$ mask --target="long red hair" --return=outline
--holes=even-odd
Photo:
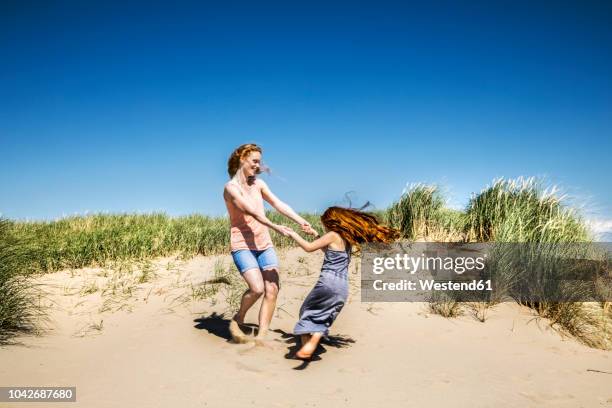
[[[249,154],[253,152],[257,152],[262,153],[262,149],[257,145],[252,143],[248,143],[240,146],[233,151],[228,160],[228,173],[230,178],[234,177],[234,176],[240,167],[241,160],[246,158]]]
[[[322,224],[329,230],[337,233],[354,248],[359,252],[360,244],[376,242],[385,243],[390,243],[399,238],[400,234],[398,230],[384,225],[379,222],[376,216],[371,214],[353,209],[334,206],[328,208],[321,217]]]

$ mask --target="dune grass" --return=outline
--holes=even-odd
[[[495,245],[495,252],[490,260],[491,277],[496,283],[496,298],[493,303],[500,301],[505,296],[509,296],[521,304],[531,307],[540,316],[548,318],[553,326],[590,346],[607,349],[612,345],[612,340],[609,328],[610,317],[606,311],[609,297],[601,296],[601,302],[583,302],[589,295],[588,282],[564,285],[564,280],[571,271],[565,265],[564,260],[586,258],[606,263],[606,255],[587,243],[592,241],[586,224],[575,210],[566,204],[568,198],[558,193],[557,188],[545,188],[538,180],[531,178],[520,178],[515,180],[496,180],[493,184],[471,199],[466,211],[466,234],[472,239],[479,241],[493,241],[501,244]],[[597,279],[610,277],[600,275]],[[603,269],[603,275],[610,273]],[[505,243],[520,243],[511,245]]]
[[[15,333],[32,332],[37,331],[39,321],[44,315],[44,309],[39,305],[40,293],[27,277],[30,271],[29,254],[30,249],[28,243],[10,234],[12,223],[4,219],[0,219],[0,344],[7,342]]]
[[[390,225],[400,230],[403,238],[410,240],[416,239],[434,241],[463,241],[464,214],[460,211],[447,208],[445,198],[436,185],[412,184],[402,195],[399,200],[391,205],[387,212],[387,219]]]
[[[229,220],[225,217],[211,217],[200,215],[192,215],[181,217],[171,217],[163,213],[151,214],[99,214],[69,217],[54,221],[10,222],[6,224],[7,234],[28,244],[27,270],[31,272],[48,272],[92,266],[103,266],[116,261],[140,261],[179,253],[184,259],[197,255],[208,255],[226,253],[229,247]],[[271,232],[272,238],[276,246],[281,248],[293,245],[293,240]],[[297,226],[273,211],[267,214],[273,222],[292,226],[295,230]],[[315,228],[322,230],[318,216],[311,214],[302,214]]]
[[[593,242],[585,222],[574,209],[566,204],[567,198],[559,193],[556,188],[545,188],[540,181],[532,178],[520,178],[515,180],[496,180],[493,184],[471,199],[466,211],[466,235],[477,241],[493,241],[497,243],[493,256],[490,260],[491,277],[496,283],[496,303],[507,295],[536,311],[538,315],[548,318],[554,326],[572,335],[589,346],[604,348],[612,347],[612,338],[609,328],[608,297],[602,292],[599,302],[584,302],[590,293],[589,286],[592,282],[575,283],[571,285],[564,285],[567,275],[576,272],[565,267],[564,259],[589,259],[597,261],[601,264],[607,262],[606,254],[587,244]],[[604,267],[597,278],[610,279],[609,273]]]
[[[496,283],[495,297],[488,302],[466,302],[460,293],[451,292],[431,297],[429,310],[446,317],[459,316],[465,308],[480,321],[485,321],[488,308],[505,299],[510,298],[533,309],[539,316],[548,318],[553,326],[590,346],[604,349],[612,347],[610,326],[612,319],[609,291],[610,273],[604,267],[598,279],[602,282],[599,301],[589,302],[579,301],[588,297],[590,282],[563,286],[563,278],[569,271],[563,267],[562,260],[583,258],[595,260],[601,265],[609,261],[604,253],[594,253],[594,246],[585,245],[592,241],[587,225],[576,210],[568,205],[568,199],[554,187],[545,188],[541,181],[533,178],[495,179],[492,185],[473,195],[464,212],[447,208],[445,197],[437,186],[421,184],[411,185],[388,210],[388,219],[391,225],[400,229],[405,239],[433,242],[494,242],[492,257],[488,263],[491,277]],[[512,245],[507,243],[520,243],[526,245]]]
[[[492,185],[471,198],[466,210],[466,232],[471,240],[482,242],[492,241],[499,242],[587,242],[591,240],[588,229],[576,210],[566,205],[567,197],[559,194],[555,187],[544,188],[541,181],[533,178],[520,178],[511,180],[501,179],[495,180]]]

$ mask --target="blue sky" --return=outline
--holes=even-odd
[[[299,211],[320,211],[330,204],[345,203],[344,194],[350,191],[355,205],[369,200],[381,209],[398,198],[406,183],[422,182],[442,184],[452,206],[461,206],[496,177],[539,176],[562,187],[591,218],[612,219],[611,159],[612,143],[612,7],[610,2],[501,2],[357,3],[165,2],[55,2],[3,1],[0,5],[0,146],[0,213],[11,218],[48,219],[83,212],[165,211],[174,216],[196,212],[220,216],[225,210],[221,195],[228,155],[239,143],[256,142],[264,147],[264,159],[274,172],[266,178],[275,193]]]

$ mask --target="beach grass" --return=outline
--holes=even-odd
[[[599,301],[585,302],[593,292],[590,288],[593,281],[577,282],[567,285],[568,276],[575,273],[575,268],[568,268],[565,260],[589,259],[595,261],[589,268],[594,269],[596,264],[603,265],[607,262],[607,255],[592,244],[592,238],[587,225],[576,210],[567,204],[567,198],[554,187],[545,187],[541,181],[533,178],[519,178],[514,180],[496,179],[493,184],[472,197],[467,207],[464,231],[469,240],[496,243],[489,264],[490,278],[496,282],[495,298],[491,302],[492,306],[507,297],[533,309],[539,316],[548,318],[553,326],[573,336],[589,346],[606,349],[612,346],[609,316],[607,312],[609,296],[600,290]],[[610,276],[605,267],[600,272],[592,273],[595,280],[603,279],[608,283]]]
[[[496,179],[492,184],[473,196],[463,211],[448,208],[445,196],[437,185],[413,184],[406,189],[398,201],[389,206],[387,218],[390,224],[401,230],[403,239],[432,242],[484,242],[495,243],[492,257],[488,262],[490,277],[496,284],[495,297],[484,302],[474,302],[463,300],[463,294],[451,292],[430,298],[429,310],[448,318],[464,314],[464,309],[480,321],[486,320],[487,309],[509,298],[533,309],[537,315],[549,319],[553,326],[590,346],[607,349],[612,346],[609,292],[610,273],[605,269],[595,278],[605,282],[600,288],[600,299],[593,302],[580,301],[588,298],[591,281],[584,284],[563,285],[563,280],[569,271],[561,265],[564,259],[592,259],[604,265],[607,261],[606,255],[587,244],[592,243],[592,237],[586,223],[577,210],[568,204],[568,197],[560,193],[554,185],[546,187],[542,181],[534,178]]]
[[[568,197],[560,193],[555,186],[545,187],[540,180],[533,178],[519,178],[515,179],[497,179],[491,185],[472,197],[466,209],[466,232],[471,240],[482,242],[494,241],[499,242],[587,242],[591,240],[586,224],[579,214],[577,210],[566,204]]]
[[[37,288],[27,277],[31,271],[31,264],[29,258],[31,248],[27,242],[10,234],[13,223],[4,219],[0,219],[0,344],[7,342],[16,333],[34,332],[38,330],[40,320],[45,317],[45,311],[40,304],[41,293]]]
[[[448,208],[445,198],[438,186],[419,183],[408,187],[397,202],[393,203],[386,212],[386,219],[390,225],[400,230],[403,238],[410,240],[443,241],[464,241],[463,231],[465,223],[465,214],[461,211]]]
[[[72,216],[53,221],[28,221],[18,222],[6,221],[5,225],[6,235],[28,244],[28,256],[21,262],[28,264],[20,272],[51,272],[66,269],[75,269],[92,266],[104,266],[117,261],[141,261],[158,257],[178,254],[185,259],[198,255],[210,255],[226,253],[229,248],[229,220],[225,217],[211,217],[197,214],[179,217],[171,217],[163,213],[152,214],[95,214],[84,216]],[[271,233],[275,245],[280,248],[292,246],[293,240],[275,233]],[[275,212],[268,212],[271,221],[298,229],[297,226]],[[313,214],[301,214],[317,229],[322,232],[319,217]]]

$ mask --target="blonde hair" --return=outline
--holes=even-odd
[[[253,152],[257,152],[262,153],[262,149],[257,145],[252,143],[248,143],[240,146],[233,151],[228,160],[228,173],[230,178],[234,177],[240,167],[241,160],[246,158],[249,154]]]
[[[347,242],[359,252],[361,243],[368,243],[372,242],[389,243],[398,239],[400,234],[399,230],[383,225],[378,220],[374,215],[353,209],[334,206],[328,208],[321,217],[321,221],[328,230],[336,232]]]

